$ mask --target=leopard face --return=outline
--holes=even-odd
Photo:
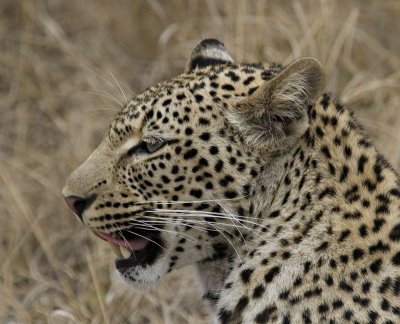
[[[313,59],[304,59],[283,70],[282,66],[274,64],[235,64],[220,42],[206,39],[195,48],[189,60],[185,73],[172,80],[160,83],[134,98],[118,114],[100,145],[86,161],[71,174],[63,190],[67,203],[93,233],[111,244],[118,257],[115,262],[117,270],[126,281],[138,288],[147,288],[173,269],[190,264],[210,262],[227,258],[235,254],[253,228],[258,226],[257,212],[259,203],[252,198],[257,190],[272,191],[268,184],[259,186],[260,179],[269,179],[265,174],[274,174],[274,157],[278,151],[290,148],[293,139],[303,132],[307,116],[288,106],[297,104],[295,95],[307,96],[308,100],[318,96],[323,84],[319,64]],[[260,120],[264,104],[281,108],[269,116],[270,124],[265,126]],[[289,87],[286,80],[293,82],[298,79],[310,81],[301,85],[304,89]],[[283,105],[288,110],[281,114]],[[265,97],[273,92],[275,96]],[[301,91],[293,94],[289,91]]]

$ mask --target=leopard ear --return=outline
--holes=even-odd
[[[185,72],[190,72],[195,69],[212,65],[221,64],[233,63],[233,60],[226,50],[223,43],[215,39],[204,39],[195,46],[192,52],[186,65]]]
[[[325,75],[321,64],[316,60],[312,58],[302,58],[295,61],[284,69],[284,70],[272,79],[262,84],[254,93],[231,108],[227,112],[227,116],[231,123],[235,125],[247,142],[249,144],[272,151],[288,149],[303,135],[309,125],[308,112],[308,107],[314,104],[322,94],[325,87]]]

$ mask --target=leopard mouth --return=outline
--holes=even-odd
[[[126,229],[118,231],[118,235],[114,236],[98,231],[93,231],[95,235],[109,243],[116,256],[115,263],[116,268],[121,274],[128,270],[140,266],[147,266],[153,264],[162,249],[162,242],[160,236],[160,232],[155,230],[151,231],[136,230],[133,228],[131,229]]]

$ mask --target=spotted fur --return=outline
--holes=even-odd
[[[86,201],[82,219],[89,228],[122,238],[127,233],[158,233],[150,238],[156,241],[146,263],[119,272],[128,283],[138,288],[147,288],[169,272],[189,264],[196,264],[204,296],[220,323],[400,323],[400,257],[399,178],[386,160],[375,148],[351,113],[331,95],[324,91],[324,77],[321,65],[310,57],[298,60],[286,67],[276,64],[235,64],[220,42],[206,39],[196,47],[183,74],[174,79],[156,85],[131,100],[116,117],[102,143],[84,164],[72,173],[64,190],[64,195],[84,197]],[[149,152],[146,145],[156,147],[155,152]]]

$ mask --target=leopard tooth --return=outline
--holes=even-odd
[[[124,257],[122,253],[121,254],[121,250],[120,246],[112,243],[109,243],[111,247],[111,248],[117,257],[122,258]]]
[[[124,247],[121,247],[121,252],[124,258],[126,259],[130,257],[132,253],[133,252],[129,250]]]

